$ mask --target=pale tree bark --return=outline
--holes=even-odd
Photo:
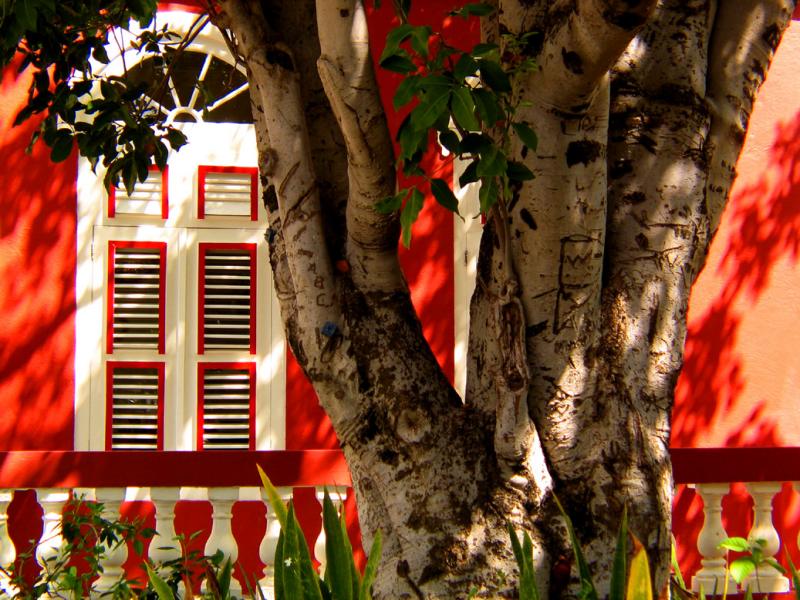
[[[481,597],[512,596],[516,572],[504,523],[529,532],[534,540],[538,582],[552,597],[575,596],[577,588],[564,528],[552,501],[557,494],[574,520],[602,596],[607,594],[612,550],[622,508],[628,506],[632,529],[648,548],[658,594],[667,583],[672,485],[668,449],[673,387],[682,362],[688,292],[702,265],[728,193],[755,95],[793,8],[788,0],[736,2],[657,0],[496,1],[497,13],[483,20],[483,35],[502,44],[512,35],[536,32],[522,51],[537,61],[538,69],[514,82],[514,95],[523,101],[519,117],[533,124],[541,143],[534,153],[515,140],[512,158],[524,162],[537,176],[497,202],[485,227],[472,306],[466,399],[457,398],[424,339],[397,258],[398,219],[376,213],[374,203],[395,190],[391,142],[370,58],[364,7],[357,0],[222,0],[216,23],[230,32],[233,45],[248,70],[270,228],[266,235],[288,341],[335,427],[352,472],[366,548],[377,530],[384,532],[385,549],[375,589],[377,598],[465,597],[473,586]]]

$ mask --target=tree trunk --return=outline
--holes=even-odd
[[[623,506],[627,506],[632,529],[649,551],[656,593],[663,594],[668,580],[672,483],[668,448],[673,389],[682,361],[688,293],[703,263],[730,186],[754,97],[793,8],[788,0],[763,2],[580,0],[560,3],[498,0],[496,13],[483,20],[484,35],[504,47],[510,35],[540,32],[524,50],[540,67],[514,83],[516,96],[525,101],[520,117],[534,125],[541,143],[535,153],[514,142],[513,159],[523,162],[537,175],[495,206],[484,230],[471,321],[466,398],[462,401],[450,386],[425,341],[397,260],[398,217],[375,213],[374,203],[396,190],[392,147],[373,72],[363,7],[353,0],[291,1],[223,0],[216,22],[231,31],[235,49],[248,69],[260,152],[260,167],[270,219],[270,257],[288,340],[335,427],[352,472],[366,548],[380,529],[386,542],[375,591],[378,598],[466,597],[473,587],[481,597],[514,597],[516,570],[505,524],[532,534],[539,585],[553,597],[574,597],[578,589],[564,526],[552,501],[557,495],[575,523],[601,596],[607,595],[612,550]]]

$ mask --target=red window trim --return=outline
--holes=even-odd
[[[159,296],[161,300],[159,304],[159,319],[158,354],[165,354],[165,306],[166,270],[166,242],[130,241],[117,241],[113,240],[108,242],[109,246],[108,254],[107,279],[107,327],[106,350],[107,354],[113,354],[114,306],[114,261],[117,248],[159,248]]]
[[[205,165],[198,166],[198,219],[205,219],[205,187],[206,175],[209,173],[241,173],[250,174],[250,181],[251,185],[250,194],[250,221],[258,221],[258,206],[257,189],[258,169],[254,167],[226,166]]]
[[[157,451],[163,451],[164,396],[165,384],[165,366],[164,362],[142,361],[106,361],[106,426],[105,447],[106,451],[112,451],[113,425],[113,371],[117,368],[157,368],[158,382],[157,425]]]
[[[164,170],[161,173],[161,218],[165,220],[168,218],[169,211],[168,188],[168,177],[169,167],[165,166]],[[108,205],[107,210],[109,219],[116,217],[116,194],[117,188],[112,186],[108,195]],[[148,168],[149,171],[160,171],[156,165],[150,165]]]
[[[249,354],[256,354],[257,292],[257,281],[256,258],[257,246],[253,243],[232,243],[200,242],[198,255],[198,354],[205,354],[204,339],[204,323],[205,279],[204,275],[205,269],[206,251],[210,249],[230,249],[247,250],[250,255],[250,335]]]
[[[204,397],[203,393],[204,385],[204,375],[206,370],[211,369],[247,369],[249,373],[249,436],[248,446],[249,450],[255,450],[255,396],[256,374],[256,366],[254,362],[199,362],[197,372],[197,392],[198,396],[197,409],[197,450],[204,450],[203,436],[204,422]]]

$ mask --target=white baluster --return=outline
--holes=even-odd
[[[232,565],[236,564],[238,556],[238,546],[232,532],[232,506],[238,500],[239,492],[238,488],[226,487],[222,488],[208,488],[208,498],[212,505],[212,528],[205,547],[206,554],[210,556],[221,550],[225,559],[229,559]],[[230,591],[232,596],[241,597],[242,591],[238,580],[232,577]]]
[[[694,486],[704,503],[704,524],[698,536],[697,547],[701,557],[701,568],[692,579],[692,591],[699,591],[701,587],[707,595],[717,594],[721,595],[725,587],[726,559],[726,551],[717,547],[728,536],[722,524],[722,499],[729,491],[729,483],[716,483],[714,484],[698,484]],[[736,589],[736,583],[729,574],[728,579],[728,589],[730,593]]]
[[[45,567],[46,562],[57,557],[61,548],[63,541],[61,526],[63,508],[69,498],[69,492],[64,489],[42,489],[37,491],[39,502],[43,510],[43,533],[35,552],[35,556],[39,564]]]
[[[163,562],[177,558],[181,552],[178,542],[174,539],[176,535],[174,527],[174,513],[175,505],[179,497],[179,487],[152,487],[150,491],[150,498],[155,508],[155,525],[156,533],[153,537],[149,547],[148,556],[155,563]]]
[[[106,549],[105,555],[101,562],[104,571],[95,583],[95,588],[102,593],[108,590],[125,575],[123,565],[127,558],[127,544],[123,542],[117,546]],[[104,519],[113,522],[120,522],[120,507],[125,497],[125,488],[97,488],[95,494],[97,502],[102,504],[101,515]]]
[[[323,522],[321,526],[320,532],[314,546],[314,553],[316,560],[320,563],[319,570],[320,578],[324,575],[326,559],[326,535]],[[346,487],[333,487],[328,489],[328,494],[337,511],[343,503],[346,497]],[[320,504],[320,514],[322,515],[323,511],[324,487],[318,487],[316,493],[317,498]]]
[[[760,482],[758,483],[747,483],[746,488],[754,500],[753,515],[753,525],[748,535],[748,539],[752,544],[759,540],[764,540],[763,553],[766,558],[775,557],[780,548],[781,541],[778,533],[774,526],[772,516],[772,499],[781,489],[781,484],[770,482]],[[758,574],[753,573],[744,582],[745,589],[748,585],[754,593],[783,593],[789,591],[789,580],[768,564],[758,567]]]
[[[0,565],[6,568],[12,567],[16,557],[16,550],[8,532],[8,516],[7,511],[14,493],[10,490],[0,490]],[[0,573],[0,590],[11,596],[18,594],[18,589],[12,585],[9,577],[4,573]]]
[[[264,577],[259,581],[259,585],[268,600],[274,600],[274,559],[281,528],[273,506],[267,501],[265,492],[262,488],[261,493],[262,498],[266,504],[267,509],[266,518],[266,530],[259,549],[259,557],[261,561],[265,566]],[[278,492],[281,498],[284,503],[290,499],[292,495],[292,488],[278,488]]]

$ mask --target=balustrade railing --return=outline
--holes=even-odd
[[[349,492],[349,475],[341,451],[315,451],[159,453],[135,452],[0,452],[0,566],[13,563],[17,552],[9,534],[9,508],[17,490],[34,490],[41,511],[42,533],[33,555],[39,564],[63,551],[60,526],[65,505],[72,496],[102,503],[102,517],[117,521],[126,500],[146,500],[153,506],[157,533],[145,555],[157,562],[176,558],[176,507],[180,501],[201,501],[210,506],[210,522],[203,552],[209,556],[219,551],[235,561],[245,551],[253,553],[264,569],[252,574],[267,595],[272,589],[273,566],[279,530],[273,509],[265,503],[255,465],[261,465],[286,500],[297,490],[310,489],[306,496],[317,503],[313,510],[320,512],[323,489],[327,489],[336,503],[344,500]],[[787,527],[786,514],[777,519],[773,499],[797,493],[781,482],[800,481],[800,448],[754,448],[750,449],[675,449],[672,453],[675,483],[690,488],[702,501],[702,526],[694,527],[699,566],[688,582],[693,590],[721,594],[727,582],[728,593],[737,593],[737,586],[725,568],[730,558],[718,545],[733,531],[752,540],[764,540],[763,555],[780,559],[787,550],[798,559],[797,523]],[[235,535],[233,514],[238,503],[257,503],[265,515],[266,526],[263,535],[245,523],[248,536],[256,535],[255,545],[243,545],[242,533]],[[755,592],[782,593],[790,591],[790,579],[768,565],[763,565],[744,582]],[[124,544],[103,558],[103,574],[94,584],[99,593],[108,589],[125,572],[129,557]],[[325,540],[321,527],[314,525],[308,536],[316,559],[324,570]],[[729,514],[732,481],[746,483],[736,488],[741,506],[736,514]],[[685,529],[684,518],[676,504],[675,527]],[[237,580],[232,591],[238,597],[247,592]],[[9,581],[0,581],[0,587],[8,587]],[[742,496],[750,504],[741,505]]]
[[[27,540],[12,540],[9,534],[8,509],[17,490],[33,490],[42,512],[42,534],[35,546],[34,557],[39,566],[63,552],[61,526],[65,506],[72,497],[102,504],[102,518],[118,522],[125,499],[150,502],[154,508],[156,532],[145,555],[157,563],[180,557],[180,543],[176,542],[176,506],[179,501],[206,502],[211,508],[210,529],[203,552],[210,556],[220,551],[234,563],[240,556],[242,537],[255,534],[249,524],[245,524],[246,533],[237,538],[233,531],[233,508],[239,502],[258,502],[266,512],[266,528],[255,549],[257,561],[265,566],[262,572],[245,574],[249,582],[256,580],[267,597],[271,595],[274,559],[280,530],[274,511],[265,502],[260,490],[256,463],[264,469],[286,500],[298,489],[311,488],[313,497],[321,498],[326,488],[334,499],[343,502],[348,492],[349,476],[341,451],[219,452],[166,452],[157,454],[142,452],[96,453],[86,452],[0,452],[0,565],[6,566],[15,562],[17,545],[28,546]],[[102,559],[102,576],[93,584],[98,596],[109,589],[124,574],[129,548],[123,543]],[[316,543],[311,544],[316,559],[324,569],[325,539],[320,526]],[[251,590],[235,578],[231,585],[231,594],[241,598]],[[13,592],[10,580],[0,581],[0,588]],[[316,510],[321,521],[321,502]]]

